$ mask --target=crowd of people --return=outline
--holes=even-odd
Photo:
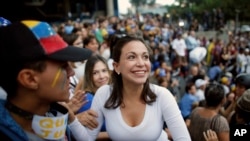
[[[186,141],[224,141],[235,140],[229,135],[239,126],[250,126],[250,73],[249,32],[243,32],[227,34],[229,40],[225,41],[217,37],[211,38],[197,36],[197,30],[192,28],[187,31],[181,27],[164,23],[161,16],[157,15],[152,17],[145,16],[143,23],[135,17],[120,19],[115,16],[98,18],[92,22],[78,22],[70,19],[62,23],[53,23],[31,20],[2,24],[0,28],[0,56],[1,64],[6,68],[0,70],[0,86],[2,87],[0,112],[3,119],[0,123],[0,136],[7,140],[75,140],[79,141],[92,140],[134,140],[163,141],[167,140]]]

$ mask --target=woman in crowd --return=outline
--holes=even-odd
[[[87,60],[85,70],[84,78],[80,80],[79,84],[78,84],[76,89],[81,89],[87,92],[86,96],[87,95],[89,102],[82,107],[79,111],[80,112],[87,110],[90,108],[93,97],[98,88],[102,86],[102,85],[109,84],[110,80],[110,73],[106,60],[101,56],[96,54],[92,56]]]
[[[88,130],[93,139],[94,140],[98,134],[105,119],[106,128],[110,138],[115,141],[131,140],[158,141],[163,141],[168,140],[167,134],[163,129],[163,124],[165,120],[174,141],[186,140],[185,141],[191,140],[188,131],[177,104],[172,94],[165,88],[149,83],[149,78],[151,67],[150,59],[151,49],[146,45],[142,39],[128,36],[126,36],[118,40],[113,49],[113,55],[114,63],[113,61],[114,70],[112,74],[112,85],[105,85],[99,88],[96,92],[92,103],[91,108],[97,112],[97,120],[99,124],[98,127],[92,130]]]
[[[211,83],[206,87],[205,92],[205,98],[206,106],[204,107],[199,107],[193,110],[193,111],[190,116],[190,119],[189,130],[192,140],[193,141],[205,141],[205,137],[201,135],[205,132],[210,129],[216,132],[219,141],[229,141],[229,126],[227,121],[225,117],[219,115],[219,111],[224,104],[225,100],[225,95],[223,87],[221,84],[213,83]]]
[[[92,110],[90,109],[93,98],[98,88],[104,85],[109,84],[110,80],[110,72],[106,61],[102,56],[95,54],[88,59],[86,63],[84,78],[79,81],[79,83],[76,88],[76,91],[81,90],[87,91],[86,92],[86,99],[89,101],[79,109],[77,116],[80,122],[85,126],[91,129],[95,128],[97,124],[97,122],[93,122],[89,123],[88,121],[90,117],[95,117],[96,113]],[[105,125],[103,124],[101,132],[99,135],[98,139],[107,139],[108,137],[107,133],[105,131]]]
[[[84,44],[84,48],[87,48],[94,52],[95,54],[99,54],[99,49],[98,51],[99,45],[99,44],[95,36],[90,35],[86,38],[85,39],[83,42]]]

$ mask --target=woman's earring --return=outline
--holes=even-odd
[[[120,75],[120,72],[117,72],[118,75]]]

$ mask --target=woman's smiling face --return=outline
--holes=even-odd
[[[149,52],[146,46],[140,41],[131,41],[124,45],[121,51],[120,61],[118,62],[114,62],[114,67],[116,71],[116,72],[120,72],[122,76],[123,82],[124,83],[144,84],[148,78],[150,73],[151,68],[151,64],[149,58]]]
[[[98,61],[94,66],[93,71],[93,82],[96,88],[102,87],[101,86],[109,83],[110,76],[109,71],[107,67],[102,61]]]

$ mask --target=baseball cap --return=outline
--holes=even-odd
[[[53,29],[47,22],[32,20],[23,20],[25,21],[16,22],[0,28],[0,62],[6,63],[6,62],[11,60],[15,62],[21,62],[23,63],[28,61],[32,61],[38,59],[46,58],[61,61],[70,61],[74,62],[77,61],[81,61],[87,59],[91,56],[92,52],[85,48],[80,48],[68,45]]]
[[[207,84],[207,81],[202,79],[197,79],[195,82],[195,86],[198,88],[202,86]]]

